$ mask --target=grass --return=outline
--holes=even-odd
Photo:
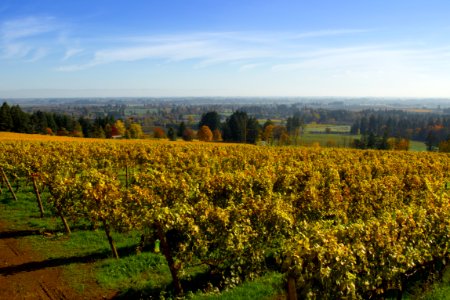
[[[306,133],[317,132],[321,132],[325,133],[327,130],[328,127],[330,131],[331,129],[331,133],[349,133],[350,131],[351,126],[349,125],[342,125],[326,124],[322,124],[310,123],[312,124],[307,124],[305,127],[305,131]]]
[[[191,295],[192,299],[199,300],[210,300],[214,299],[219,300],[240,300],[263,299],[273,299],[283,295],[284,291],[282,290],[283,282],[282,274],[273,272],[260,277],[252,281],[245,282],[239,286],[221,293],[214,293],[214,292],[198,294]]]
[[[450,267],[447,267],[444,272],[441,280],[432,284],[430,286],[426,286],[425,290],[419,286],[418,289],[406,294],[404,298],[407,300],[413,300],[417,299],[426,300],[450,300]]]
[[[416,141],[412,141],[411,139],[410,144],[410,151],[427,151],[427,148],[424,142]]]
[[[131,287],[139,290],[150,289],[159,289],[164,290],[170,285],[171,281],[170,273],[165,260],[162,255],[146,252],[138,255],[134,255],[123,258],[119,260],[113,259],[109,259],[102,262],[99,267],[96,277],[99,283],[106,287],[122,290],[126,290]]]
[[[299,139],[299,144],[305,146],[311,146],[317,144],[323,147],[350,147],[351,143],[352,143],[353,139],[358,138],[357,136],[344,134],[324,134],[310,133],[306,133],[301,135]]]

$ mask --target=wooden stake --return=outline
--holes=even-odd
[[[58,213],[64,226],[65,230],[67,234],[67,235],[71,235],[71,231],[67,221],[63,215],[60,209],[58,212]]]
[[[33,185],[36,196],[37,197],[38,207],[40,211],[40,217],[43,218],[44,216],[44,210],[40,195],[37,185],[36,180],[36,176],[37,175],[33,174],[30,176],[32,177]]]
[[[290,300],[297,300],[296,282],[294,277],[290,276],[288,278],[288,295],[287,299]]]
[[[128,179],[129,175],[128,167],[126,164],[126,174],[125,174],[126,176],[125,181],[126,179],[126,187],[128,190],[129,181],[129,177]]]
[[[5,173],[3,169],[4,168],[0,168],[2,175],[3,178],[6,183],[9,190],[13,196],[14,200],[17,201],[18,201],[16,196],[13,190]]]

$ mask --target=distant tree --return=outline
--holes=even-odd
[[[112,127],[108,122],[104,127],[105,137],[108,138],[112,138]]]
[[[204,141],[208,142],[212,141],[213,137],[213,134],[209,127],[203,124],[197,133],[197,137],[200,141]]]
[[[69,135],[69,131],[65,128],[63,127],[59,129],[58,130],[56,134],[58,136],[67,136]],[[104,137],[104,133],[102,129],[103,135],[103,139]]]
[[[201,128],[203,126],[208,126],[208,128],[212,131],[213,131],[220,128],[220,118],[219,114],[215,111],[211,111],[204,114],[203,114],[199,123],[199,128]]]
[[[263,131],[265,130],[267,126],[273,126],[275,125],[273,121],[269,119],[267,119],[265,123],[263,125]]]
[[[13,124],[12,131],[16,132],[25,133],[31,133],[30,118],[30,117],[27,113],[23,112],[21,108],[17,105],[11,107],[10,112]]]
[[[81,126],[79,122],[77,121],[75,124],[74,129],[71,134],[72,136],[77,137],[83,137],[83,131]]]
[[[102,138],[100,139],[106,138],[106,136],[103,128],[98,124],[97,124],[93,126],[93,130],[90,136],[94,138]]]
[[[184,131],[182,136],[183,140],[188,141],[192,141],[194,139],[195,135],[194,131],[192,129],[188,128],[187,127]]]
[[[126,131],[126,129],[125,125],[122,120],[117,120],[114,124],[114,126],[117,132],[117,135],[122,136],[124,136]]]
[[[160,127],[155,127],[153,130],[153,137],[158,139],[165,138],[166,136],[164,129],[163,129]]]
[[[219,129],[215,129],[213,132],[213,140],[216,141],[221,141],[223,140],[222,137],[221,131]]]
[[[377,142],[377,140],[375,134],[372,132],[370,132],[368,138],[367,144],[367,148],[372,149],[376,148]]]
[[[83,136],[86,137],[92,137],[93,127],[91,120],[83,117],[78,118],[78,122],[82,128]]]
[[[6,102],[4,102],[0,109],[0,131],[11,131],[13,127],[13,120],[11,114],[11,110],[9,106]]]
[[[283,132],[280,137],[279,141],[279,145],[287,145],[291,144],[291,142],[289,134],[287,132]]]
[[[178,137],[182,137],[184,132],[186,129],[187,128],[184,122],[181,122],[179,125],[177,133]]]
[[[408,151],[410,143],[408,139],[402,138],[389,138],[387,142],[388,146],[387,149],[392,150],[399,150]]]
[[[129,138],[134,139],[139,139],[143,137],[143,131],[141,125],[138,123],[131,123],[127,131],[128,133]]]
[[[275,125],[277,126],[273,126],[272,131],[272,135],[275,140],[280,140],[282,135],[284,134],[288,135],[287,128],[285,126],[279,125]]]
[[[266,143],[271,144],[273,143],[273,133],[275,126],[272,124],[267,125],[267,121],[264,125],[264,130],[262,136],[262,138]]]
[[[47,127],[46,129],[45,127],[44,134],[49,135],[53,135],[54,134],[51,128]]]
[[[287,119],[286,128],[289,135],[294,139],[294,143],[297,143],[298,139],[300,135],[300,131],[302,127],[304,122],[299,113],[297,113]]]
[[[168,138],[172,141],[176,141],[177,140],[177,136],[175,131],[173,127],[170,127],[168,130],[168,135],[167,133]]]
[[[427,149],[428,151],[432,151],[437,145],[437,139],[435,131],[431,130],[430,130],[427,135],[425,145],[426,143]]]
[[[38,111],[34,113],[30,117],[32,125],[32,129],[34,133],[46,133],[46,128],[48,128],[47,121],[47,119],[45,115],[42,111]]]
[[[260,133],[261,131],[260,126],[256,118],[252,117],[250,117],[247,122],[247,126],[246,131],[247,129],[247,135],[246,133],[247,138],[246,142],[248,143],[255,144],[260,140]]]
[[[450,137],[448,140],[440,142],[439,145],[439,152],[443,152],[450,153]]]
[[[245,143],[256,143],[259,137],[260,127],[257,119],[252,117],[248,117],[247,113],[242,111],[236,111],[229,117],[227,119],[223,127],[223,139],[226,141]]]
[[[47,125],[49,127],[55,132],[58,130],[58,126],[54,118],[55,114],[51,113],[45,113]]]

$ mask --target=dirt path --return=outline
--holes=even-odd
[[[30,246],[19,238],[27,233],[33,234],[33,231],[8,231],[4,223],[0,221],[0,299],[101,299],[105,297],[100,295],[95,295],[91,293],[82,295],[73,290],[62,277],[62,268],[58,266],[53,266],[33,252]]]

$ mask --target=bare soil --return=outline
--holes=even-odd
[[[109,299],[114,297],[114,293],[110,291],[106,291],[97,286],[95,282],[87,289],[81,293],[74,290],[68,283],[68,278],[63,278],[63,264],[55,263],[55,259],[43,259],[40,254],[34,252],[29,242],[24,239],[25,235],[40,234],[31,230],[15,231],[8,230],[6,223],[0,221],[0,299]]]

